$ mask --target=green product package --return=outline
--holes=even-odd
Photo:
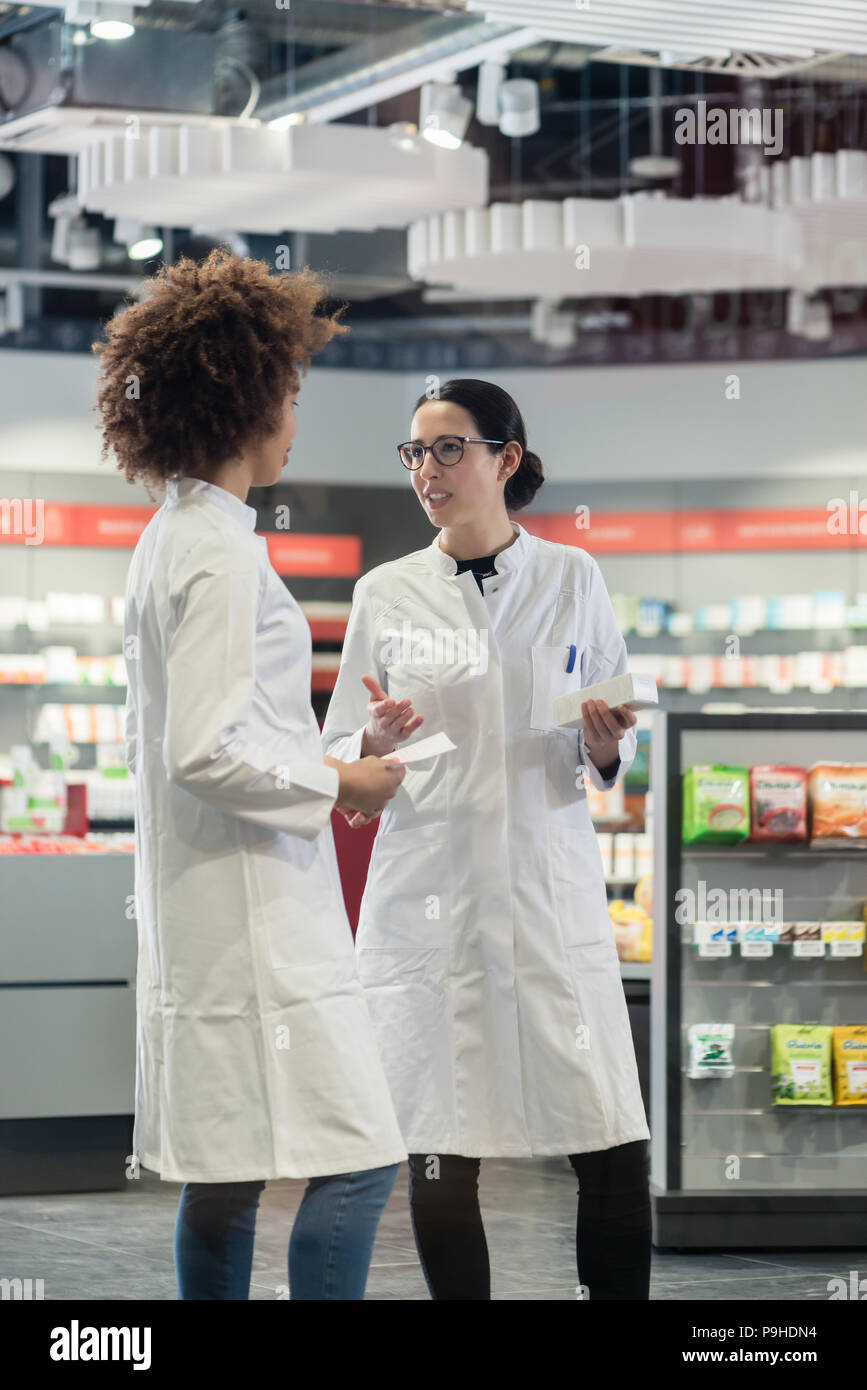
[[[796,1025],[780,1024],[771,1027],[771,1070],[772,1100],[774,1105],[833,1105],[833,1097],[831,1079],[832,1027],[824,1025]]]
[[[749,769],[744,766],[712,765],[694,765],[683,773],[683,844],[734,844],[746,839],[750,832],[750,812]]]

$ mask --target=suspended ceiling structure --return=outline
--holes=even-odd
[[[66,12],[38,2],[27,6],[0,4],[0,149],[7,157],[42,155],[87,227],[100,229],[103,267],[136,274],[112,236],[112,224],[135,222],[184,233],[205,227],[270,242],[290,233],[333,243],[337,290],[352,285],[362,299],[412,292],[445,302],[566,301],[763,289],[812,297],[831,285],[867,283],[867,176],[863,139],[867,102],[867,4],[862,0],[586,0],[469,0],[451,4],[347,3],[342,0],[292,0],[289,9],[254,0],[240,14],[213,0],[172,0],[127,6],[135,31],[123,42],[101,42],[86,26],[88,0],[74,0]],[[759,140],[678,143],[673,135],[679,112],[699,113],[712,109],[782,110],[786,126],[781,146],[772,151]],[[499,64],[499,80],[537,83],[539,127],[516,139],[483,112],[479,73]],[[451,88],[472,113],[451,149],[427,139],[419,109],[433,83]],[[32,267],[9,264],[12,193],[0,198],[0,290],[19,279],[32,285],[52,262],[38,246]],[[122,7],[103,0],[102,11],[120,15]]]

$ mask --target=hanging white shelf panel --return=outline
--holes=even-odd
[[[410,150],[400,148],[386,128],[338,124],[301,125],[281,131],[255,125],[149,124],[142,118],[136,139],[120,134],[97,137],[80,149],[78,194],[86,210],[158,225],[183,226],[212,223],[248,232],[278,233],[285,229],[316,232],[406,227],[416,218],[451,208],[482,207],[488,197],[488,157],[468,144],[452,152],[419,139]]]
[[[635,48],[724,57],[735,49],[808,58],[815,53],[867,53],[867,5],[858,0],[611,0],[468,0],[467,11],[483,14],[490,20],[530,26],[545,38],[585,45],[625,45]]]
[[[475,294],[511,292],[515,298],[576,298],[783,288],[799,282],[804,266],[803,231],[796,220],[761,203],[745,203],[738,197],[684,200],[641,194],[606,200],[529,201],[440,214],[415,221],[408,233],[409,272],[413,278]]]
[[[834,153],[815,153],[811,156],[774,161],[767,172],[764,181],[768,206],[788,212],[801,225],[804,237],[807,266],[804,289],[867,284],[867,153],[856,150],[841,150]]]

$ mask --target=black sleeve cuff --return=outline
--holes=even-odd
[[[621,765],[621,761],[619,757],[605,768],[598,769],[600,777],[604,780],[610,780],[616,778]]]

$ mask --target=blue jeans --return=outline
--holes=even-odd
[[[362,1300],[380,1216],[394,1185],[399,1169],[397,1165],[310,1179],[294,1222],[288,1250],[288,1275],[291,1300]],[[184,1300],[248,1300],[256,1217],[264,1181],[232,1183],[186,1183],[182,1191],[175,1224],[174,1251],[179,1299]]]

